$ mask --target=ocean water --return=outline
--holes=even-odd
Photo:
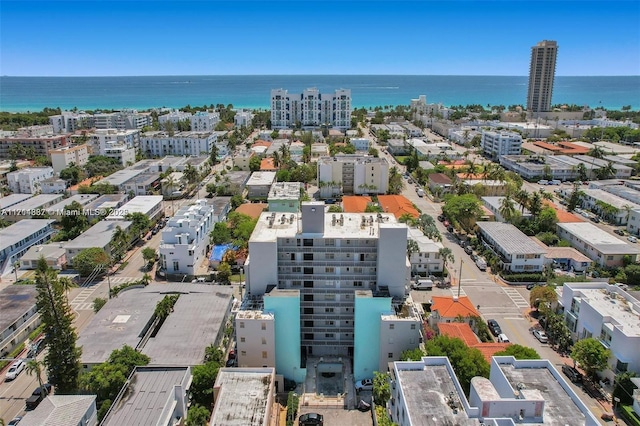
[[[300,93],[304,88],[317,87],[322,92],[330,92],[340,88],[351,89],[353,107],[365,107],[391,105],[408,105],[411,99],[425,94],[429,103],[441,103],[448,106],[463,104],[501,105],[526,104],[528,78],[524,76],[454,76],[352,75],[271,75],[267,76],[157,76],[121,77],[0,77],[0,111],[37,111],[47,107],[67,109],[77,108],[83,110],[167,107],[176,108],[188,105],[232,104],[236,107],[269,109],[271,89],[281,88],[288,89],[290,93]],[[640,76],[597,77],[557,77],[554,85],[553,104],[572,104],[619,109],[624,105],[631,105],[634,110],[640,109]]]

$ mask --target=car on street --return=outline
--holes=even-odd
[[[300,416],[297,423],[301,426],[324,426],[323,419],[323,415],[316,413],[308,413]]]
[[[502,332],[501,328],[495,319],[488,319],[487,324],[491,333],[495,336],[499,336]]]
[[[366,390],[364,391],[369,391],[373,390],[373,380],[371,379],[366,379],[358,381],[355,384],[355,388],[357,392],[361,391]]]
[[[633,243],[637,243],[638,240],[637,239],[635,236],[630,236],[626,239],[629,239],[627,240]]]
[[[576,369],[568,365],[564,364],[563,363],[562,369],[561,367],[563,373],[573,382],[576,383],[581,383],[583,379],[583,375]]]
[[[534,337],[541,343],[548,343],[548,338],[546,334],[543,330],[535,329],[534,328],[533,333]]]
[[[6,373],[5,376],[5,380],[8,381],[13,380],[24,370],[25,366],[24,360],[18,359],[11,365],[9,369]]]
[[[625,235],[624,231],[620,229],[617,229],[613,230],[614,233],[618,235],[623,236]]]

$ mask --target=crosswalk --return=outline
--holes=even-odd
[[[530,306],[528,302],[516,289],[510,288],[503,288],[503,289],[505,293],[513,302],[518,308],[529,308]]]

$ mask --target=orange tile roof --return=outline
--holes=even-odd
[[[472,316],[480,316],[480,315],[467,296],[462,296],[456,301],[454,301],[453,297],[433,296],[432,299],[432,311],[437,311],[441,318],[455,318],[459,315],[463,317]]]
[[[343,196],[342,201],[343,211],[347,213],[361,213],[365,212],[366,206],[372,202],[371,198],[367,196]]]
[[[543,204],[553,208],[556,212],[557,217],[559,223],[568,223],[581,222],[585,220],[571,213],[561,209],[555,204],[547,200],[543,200]]]
[[[437,325],[440,335],[445,335],[445,336],[458,338],[464,341],[467,346],[472,346],[479,343],[479,339],[467,323],[438,323]]]
[[[398,219],[403,215],[408,214],[415,218],[418,218],[420,213],[406,197],[399,195],[378,195],[378,201],[384,212],[391,213]]]
[[[244,214],[251,217],[255,219],[259,218],[262,211],[268,208],[268,204],[264,203],[245,203],[236,208],[236,212]]]
[[[260,170],[263,171],[276,171],[277,167],[275,166],[273,158],[267,157],[269,158],[263,158],[261,161]]]

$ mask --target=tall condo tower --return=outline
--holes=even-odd
[[[527,110],[533,113],[535,117],[539,113],[551,110],[551,103],[556,65],[556,60],[558,47],[556,41],[551,41],[545,40],[532,47],[529,78],[529,83],[527,101]]]

